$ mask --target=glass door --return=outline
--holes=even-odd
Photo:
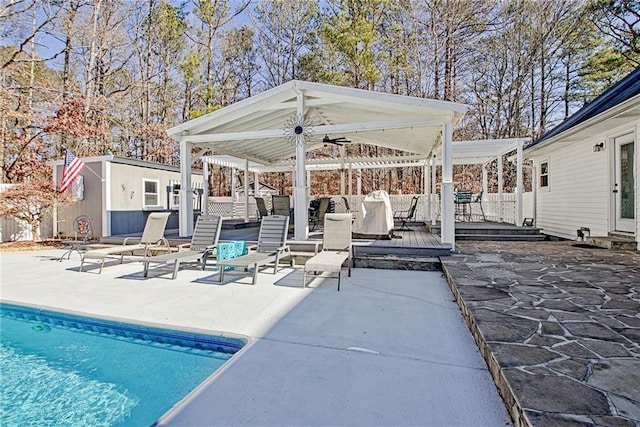
[[[634,188],[634,143],[632,135],[615,139],[615,163],[614,161],[615,172],[614,189],[616,218],[615,229],[617,231],[629,232],[633,233],[635,225],[635,212],[636,206]]]

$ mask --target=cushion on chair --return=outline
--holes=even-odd
[[[348,251],[340,252],[324,251],[315,255],[305,263],[305,271],[315,271],[336,272],[340,272],[343,263],[350,257]]]

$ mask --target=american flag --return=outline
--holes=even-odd
[[[85,166],[85,164],[69,150],[66,150],[65,161],[59,191],[61,193],[67,190],[80,173],[81,173]]]

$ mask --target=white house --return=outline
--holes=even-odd
[[[60,208],[54,213],[53,226],[53,234],[67,236],[74,234],[73,221],[77,216],[86,215],[92,218],[93,237],[133,234],[142,232],[149,213],[155,211],[173,211],[166,229],[177,229],[179,221],[179,203],[180,171],[178,167],[110,155],[107,156],[81,158],[86,165],[80,176],[68,191],[72,191],[77,200],[72,206]],[[194,171],[190,191],[194,214],[200,214],[203,184],[201,171]],[[53,182],[57,185],[61,179],[64,160],[48,162],[53,169]]]
[[[563,238],[576,239],[579,229],[592,236],[616,237],[635,241],[640,250],[640,155],[637,147],[640,136],[640,71],[639,67],[577,112],[528,146],[524,152],[525,157],[533,161],[537,177],[536,190],[536,225],[544,229],[544,233]]]

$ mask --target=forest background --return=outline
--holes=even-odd
[[[19,183],[51,189],[51,171],[44,162],[62,157],[66,147],[79,156],[112,154],[174,165],[180,164],[178,144],[166,136],[166,129],[294,79],[312,81],[468,104],[470,109],[453,136],[457,140],[522,137],[537,138],[640,64],[640,0],[245,0],[1,0],[0,5],[0,183]],[[363,172],[363,192],[381,188],[391,192],[413,193],[423,191],[422,168],[391,169]],[[339,181],[336,170],[313,173],[312,193],[339,194]],[[477,192],[481,187],[479,167],[456,167],[454,180]],[[230,195],[229,168],[212,168],[211,195]],[[291,174],[261,174],[261,180],[289,194]],[[352,144],[346,154],[389,155],[392,151]],[[336,156],[335,148],[323,148],[314,156]],[[506,192],[514,186],[515,172],[504,179]],[[495,173],[490,171],[490,187],[495,185]]]

